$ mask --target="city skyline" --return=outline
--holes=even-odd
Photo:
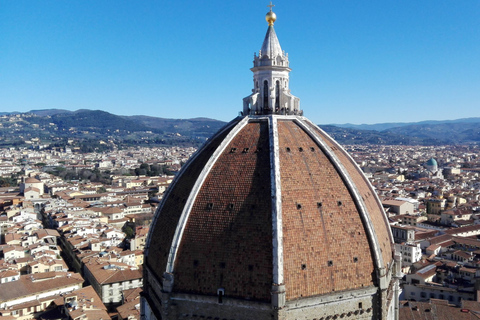
[[[267,26],[264,18],[269,2],[251,0],[236,4],[214,0],[205,4],[192,1],[169,3],[114,1],[75,1],[66,3],[25,1],[3,2],[0,12],[0,62],[2,66],[0,81],[1,110],[24,112],[35,109],[97,109],[121,115],[143,114],[166,118],[183,118],[206,117],[226,121],[235,117],[242,108],[242,99],[251,93],[253,76],[251,72],[253,53],[260,49]],[[447,1],[387,3],[376,1],[367,3],[339,2],[289,2],[275,1],[273,9],[278,18],[275,27],[282,49],[289,53],[292,68],[290,86],[292,93],[300,98],[305,115],[316,123],[372,123],[454,119],[480,116],[480,77],[479,73],[480,35],[480,3],[472,1],[454,5]]]

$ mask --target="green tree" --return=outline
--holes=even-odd
[[[0,177],[0,187],[8,187],[17,186],[16,178],[15,180],[13,176],[11,177]]]
[[[431,214],[432,206],[433,205],[429,202],[427,202],[426,209],[427,214]]]
[[[128,239],[130,239],[134,237],[134,233],[133,229],[129,226],[126,226],[123,231],[125,232],[127,240]]]

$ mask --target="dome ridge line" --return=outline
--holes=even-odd
[[[163,194],[163,199],[157,207],[154,214],[154,217],[151,223],[151,226],[155,226],[160,215],[159,212],[161,212],[165,203],[165,199],[167,199],[177,183],[183,175],[186,170],[181,170],[175,177],[171,184],[167,189],[164,195]],[[189,167],[202,152],[205,148],[209,147],[207,143],[205,143],[191,156],[183,167],[185,169]],[[223,127],[210,138],[212,141],[216,136],[220,135],[231,128],[238,124],[237,121],[239,119],[235,118]],[[144,254],[148,255],[150,244],[153,237],[153,233],[148,233],[148,236],[146,240]]]
[[[279,148],[279,141],[277,123],[277,117],[272,115],[269,120],[270,157],[271,182],[272,204],[272,228],[273,262],[273,273],[272,296],[272,305],[277,308],[282,308],[285,304],[286,296],[284,282],[283,238],[282,205],[281,188],[280,163]]]
[[[341,162],[330,147],[326,145],[324,141],[307,126],[304,121],[312,122],[305,120],[295,119],[294,122],[298,124],[319,146],[332,163],[347,187],[351,196],[356,200],[355,204],[358,204],[358,209],[365,229],[368,234],[368,238],[373,248],[374,260],[377,268],[382,269],[386,269],[381,254],[379,241],[374,229],[373,223],[369,215],[365,204],[358,190],[348,174],[345,168]],[[379,278],[380,283],[380,275],[377,275]]]
[[[212,168],[226,148],[237,134],[248,124],[248,117],[246,117],[239,121],[216,149],[208,161],[195,182],[183,209],[179,222],[178,222],[170,249],[165,272],[168,273],[173,273],[175,260],[180,242],[188,220],[188,218],[196,198],[205,180]]]
[[[351,153],[344,151],[345,156],[349,159],[349,160],[356,168],[358,171],[362,171],[350,154]],[[382,203],[377,193],[375,191],[372,195],[379,206],[382,207]],[[393,242],[393,234],[390,225],[386,224],[386,229],[389,235],[390,240]],[[315,127],[316,126],[312,121],[305,117],[302,117],[302,119],[309,123],[310,123],[310,125]],[[335,141],[332,137],[323,130],[322,129],[318,127],[331,141]],[[369,185],[371,185],[371,184],[367,178],[362,174],[361,176],[364,181]],[[384,211],[382,211],[384,221],[388,221],[388,217]]]

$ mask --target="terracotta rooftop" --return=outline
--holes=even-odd
[[[460,234],[466,232],[480,232],[480,225],[469,225],[471,226],[467,226],[458,228],[451,228],[445,231],[446,234],[455,235]]]
[[[118,307],[117,308],[118,313],[119,315],[119,319],[137,320],[141,320],[140,313],[140,299],[138,298],[135,300],[133,300],[126,303]]]
[[[41,183],[41,181],[33,177],[29,177],[31,178],[27,178],[25,181],[25,183]]]
[[[70,317],[74,319],[84,314],[87,315],[88,320],[103,319],[109,319],[107,309],[98,295],[91,285],[83,288],[76,290],[68,294],[63,297],[64,301],[70,301],[74,299],[76,307],[71,307],[71,305],[67,304],[68,309]]]
[[[10,277],[17,276],[19,275],[19,271],[10,270],[6,270],[4,271],[0,271],[0,278],[6,278]]]
[[[107,262],[103,262],[98,259],[91,259],[87,262],[85,262],[85,266],[94,277],[98,283],[103,284],[113,283],[127,281],[142,278],[142,269],[133,268],[126,264],[118,262],[112,263]]]
[[[386,200],[382,201],[383,206],[384,205],[391,206],[400,206],[406,203],[408,203],[407,201],[401,200]]]
[[[417,271],[415,274],[425,279],[426,279],[436,274],[436,271],[437,265],[433,264],[430,264],[426,266]]]
[[[447,300],[441,300],[431,299],[430,302],[413,302],[411,301],[403,303],[400,307],[399,312],[399,320],[445,320],[449,319],[462,320],[467,320],[480,319],[480,315],[474,310],[478,309],[479,302],[468,302],[476,309],[472,309],[465,307],[459,308],[454,305],[449,305]]]
[[[123,291],[123,296],[125,301],[127,302],[135,300],[139,298],[140,298],[140,293],[143,291],[142,288],[135,288],[131,289],[128,289]]]
[[[33,294],[40,294],[44,292],[49,292],[58,288],[62,288],[74,285],[75,284],[81,285],[84,281],[82,277],[76,273],[58,272],[50,273],[42,273],[31,275],[22,275],[19,280],[0,284],[0,302],[2,302],[29,296]]]

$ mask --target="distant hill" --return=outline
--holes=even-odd
[[[379,141],[379,143],[386,141],[391,144],[439,145],[444,144],[461,144],[480,143],[480,118],[477,117],[453,120],[435,121],[425,121],[410,123],[386,123],[367,125],[365,124],[361,125],[345,124],[330,126],[322,126],[328,128],[326,131],[331,130],[334,137],[338,138],[341,144],[342,139],[353,142],[360,140]]]
[[[73,111],[70,111],[62,109],[47,109],[43,110],[32,110],[28,112],[31,113],[41,116],[50,116],[58,114],[67,113],[65,114],[73,113]]]
[[[71,113],[57,113],[52,115],[50,121],[58,126],[59,129],[67,129],[74,128],[78,130],[92,130],[100,132],[105,132],[118,130],[121,131],[128,131],[132,132],[141,131],[148,131],[150,128],[133,120],[126,119],[123,117],[112,114],[104,111],[94,110],[82,110]]]
[[[156,145],[199,146],[227,123],[221,121],[205,118],[183,119],[168,119],[144,116],[121,116],[98,110],[84,110],[70,111],[58,109],[48,109],[46,110],[35,110],[25,113],[2,113],[0,120],[0,146],[21,146],[46,145],[61,147],[68,144],[72,147],[77,147],[83,150],[103,150],[116,147],[127,146]],[[15,114],[14,119],[7,116]]]
[[[479,122],[452,122],[439,124],[419,125],[417,124],[393,128],[382,131],[382,133],[398,135],[402,135],[424,139],[434,139],[440,141],[444,144],[473,143],[480,143],[480,119]]]
[[[397,123],[389,123],[367,124],[362,124],[358,125],[352,124],[346,123],[348,124],[332,124],[333,126],[345,128],[350,128],[364,130],[370,130],[381,131],[393,128],[403,127],[407,126],[418,125],[439,125],[446,124],[469,123],[480,123],[480,117],[473,117],[471,118],[465,118],[453,120],[431,120],[416,122],[405,123],[401,122]]]
[[[61,130],[71,130],[69,129],[103,132],[143,132],[151,132],[169,135],[178,135],[192,137],[198,136],[203,138],[207,138],[211,136],[223,126],[226,122],[205,118],[181,119],[167,119],[163,118],[139,115],[133,116],[122,116],[116,115],[100,110],[91,110],[83,109],[75,111],[70,111],[58,109],[49,109],[47,110],[33,110],[29,112],[39,116],[37,120],[30,120],[38,123],[45,122],[43,117],[47,117],[49,122],[54,124]]]
[[[138,116],[124,116],[124,118],[139,122],[152,129],[159,130],[163,132],[178,133],[184,136],[196,137],[205,139],[210,137],[226,124],[225,122],[207,118],[179,119],[168,119],[155,117],[136,115]]]
[[[33,114],[41,116],[49,116],[60,113],[73,113],[73,111],[66,110],[62,109],[46,109],[42,110],[32,110],[25,113],[28,113]],[[24,114],[24,112],[13,111],[11,112],[0,112],[0,116],[11,115],[20,114]]]
[[[26,113],[10,112],[4,112],[0,114],[0,146],[28,146],[37,145],[64,146],[68,144],[78,147],[82,150],[103,150],[110,148],[126,146],[155,145],[169,145],[198,146],[224,126],[226,122],[205,118],[181,119],[168,119],[156,117],[139,115],[131,116],[121,116],[98,110],[84,110],[71,111],[59,109],[49,109],[45,110],[33,110]],[[467,144],[480,144],[480,117],[463,119],[443,121],[426,121],[411,123],[388,123],[369,125],[320,125],[323,129],[341,144],[426,145]],[[12,119],[11,114],[17,115]]]
[[[320,127],[342,145],[353,144],[398,145],[440,145],[445,144],[441,140],[433,138],[421,138],[398,133],[382,132],[371,130],[364,130],[349,128],[343,128],[331,125],[320,125]]]

